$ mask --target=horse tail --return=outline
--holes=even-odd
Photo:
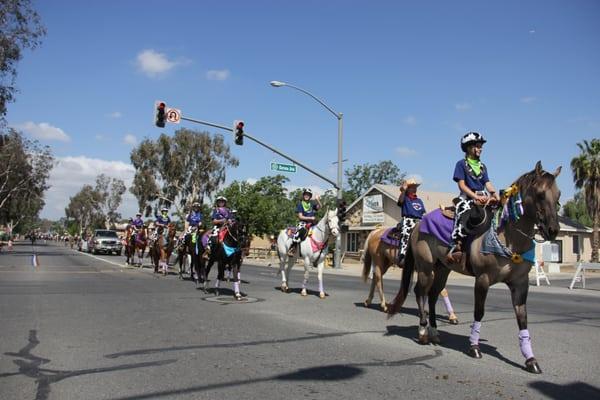
[[[388,309],[388,318],[390,318],[394,315],[400,311],[405,301],[409,291],[415,264],[414,256],[411,245],[409,246],[406,257],[402,273],[401,285],[399,290],[392,303]]]
[[[372,257],[369,251],[369,244],[371,237],[374,231],[373,232],[369,234],[365,242],[365,244],[362,256],[363,267],[362,270],[362,278],[364,282],[367,282],[369,273],[370,273],[372,262]]]

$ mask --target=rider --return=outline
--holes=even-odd
[[[192,209],[187,216],[186,220],[189,225],[187,231],[188,234],[192,232],[194,228],[197,229],[201,226],[203,217],[202,213],[200,208],[201,206],[199,202],[194,202],[192,205]]]
[[[468,211],[473,207],[477,205],[483,205],[492,199],[499,201],[499,197],[494,187],[489,179],[487,168],[480,160],[483,144],[487,142],[482,135],[476,132],[469,132],[461,138],[461,148],[465,155],[462,159],[457,162],[454,171],[453,180],[457,182],[460,193],[456,207],[452,237],[453,245],[447,255],[447,261],[450,263],[457,263],[461,260],[463,248],[463,242],[468,233],[466,230],[465,225],[468,218]]]
[[[417,197],[417,188],[420,184],[414,178],[410,178],[401,185],[400,190],[400,195],[397,202],[402,211],[402,218],[398,224],[396,229],[399,234],[400,244],[397,257],[397,264],[401,266],[407,251],[409,240],[411,234],[418,221],[421,220],[426,211],[423,201]]]
[[[304,239],[311,225],[315,224],[316,218],[316,212],[321,208],[321,204],[318,195],[315,197],[314,201],[310,201],[313,195],[311,188],[304,188],[302,192],[302,197],[301,201],[297,203],[296,211],[299,221],[297,225],[297,230],[292,240],[292,244],[288,252],[288,256],[293,256],[296,248],[300,242]]]
[[[216,203],[211,216],[213,226],[208,245],[210,250],[211,244],[216,241],[220,229],[232,215],[231,210],[227,206],[227,199],[223,196],[217,196]]]
[[[166,207],[164,205],[161,209],[161,213],[160,214],[156,213],[155,216],[156,220],[155,221],[155,227],[156,229],[154,234],[155,238],[159,236],[158,235],[159,227],[163,227],[163,232],[165,231],[164,230],[170,222],[170,218],[168,215],[168,210],[170,210]],[[167,239],[165,234],[165,240]]]
[[[139,211],[136,215],[135,219],[131,219],[130,221],[130,225],[133,229],[132,240],[133,243],[136,240],[138,231],[144,227],[144,222],[142,218],[142,215]]]

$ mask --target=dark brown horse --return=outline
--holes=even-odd
[[[148,242],[147,230],[145,226],[137,230],[137,232],[134,237],[134,230],[132,227],[128,227],[126,233],[125,247],[126,263],[130,265],[130,258],[132,266],[136,264],[136,250],[140,267],[141,268],[143,264],[143,258]]]
[[[388,308],[383,289],[383,277],[390,267],[396,264],[398,250],[398,246],[393,246],[383,241],[382,237],[389,227],[382,227],[372,231],[367,237],[362,258],[363,263],[362,278],[366,283],[372,270],[372,275],[370,288],[368,296],[364,303],[365,307],[370,307],[373,299],[375,288],[377,288],[381,302],[380,305],[382,311],[387,312]],[[448,319],[451,324],[458,324],[458,318],[454,312],[449,299],[447,291],[444,289],[441,293],[445,304],[448,315]]]
[[[451,270],[475,277],[475,295],[474,322],[471,328],[469,355],[475,358],[480,358],[479,337],[485,302],[489,287],[502,281],[509,287],[519,330],[519,339],[521,352],[525,358],[525,369],[533,373],[542,373],[539,365],[533,354],[527,323],[527,313],[526,306],[529,284],[529,273],[533,263],[525,259],[534,249],[534,238],[536,225],[545,240],[554,240],[559,231],[558,214],[558,203],[560,195],[555,178],[560,174],[560,167],[553,173],[544,172],[540,161],[533,170],[519,177],[511,187],[522,200],[522,215],[517,219],[511,218],[505,223],[502,235],[507,247],[512,253],[511,257],[492,254],[483,254],[481,250],[485,233],[480,228],[475,234],[461,263],[448,264],[446,260],[448,246],[432,235],[420,232],[418,224],[413,233],[399,291],[391,307],[390,314],[398,312],[406,299],[413,271],[417,270],[417,279],[415,291],[420,318],[420,325],[418,332],[420,343],[439,342],[436,321],[435,304],[439,294],[446,284],[448,275]],[[429,325],[425,309],[426,295],[429,301]],[[488,227],[492,213],[487,207],[485,212]]]

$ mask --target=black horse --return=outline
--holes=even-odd
[[[201,239],[203,231],[194,230],[190,233],[186,234],[181,242],[177,245],[178,256],[177,260],[179,265],[179,271],[180,279],[183,279],[183,274],[185,272],[184,262],[189,255],[190,277],[195,281],[197,289],[205,280],[205,260],[203,256],[205,249]]]
[[[218,275],[215,284],[215,295],[219,296],[220,282],[225,280],[225,270],[227,269],[231,272],[234,290],[234,297],[240,301],[243,297],[240,291],[240,270],[244,257],[247,252],[247,248],[249,240],[247,225],[238,219],[229,219],[222,229],[223,233],[223,237],[222,241],[212,244],[209,258],[206,267],[206,273],[204,283],[204,287],[206,290],[207,278],[213,264],[217,261],[218,269]]]

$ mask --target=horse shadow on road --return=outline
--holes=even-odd
[[[600,390],[599,388],[583,382],[574,382],[566,384],[560,384],[544,381],[536,381],[528,384],[528,386],[538,391],[545,396],[551,399],[561,400],[564,399],[600,399]]]
[[[459,335],[442,330],[438,330],[441,342],[438,346],[459,352],[464,354],[468,357],[467,353],[468,347],[468,337],[464,335]],[[399,336],[413,341],[418,344],[417,335],[418,325],[405,326],[390,325],[386,327],[387,331],[386,336]],[[485,340],[480,340],[479,346],[483,355],[493,357],[513,367],[524,369],[524,366],[517,363],[503,356],[495,347],[485,343]]]
[[[41,343],[37,337],[37,330],[29,330],[28,344],[15,353],[9,352],[3,353],[7,356],[14,357],[13,363],[19,368],[18,372],[0,374],[0,379],[15,376],[23,376],[35,379],[37,386],[35,400],[47,400],[51,391],[51,385],[69,378],[85,375],[142,368],[167,365],[179,361],[176,359],[169,359],[150,362],[132,363],[108,367],[74,370],[59,370],[47,368],[42,368],[42,365],[51,363],[50,359],[37,356],[30,352]]]
[[[290,287],[287,292],[283,294],[296,294],[300,295],[302,290],[301,288],[292,288]],[[309,289],[307,287],[307,296],[312,296],[319,297],[320,292],[315,290]],[[281,292],[281,288],[280,286],[276,286],[275,288],[274,286],[274,290]],[[325,296],[329,298],[329,295],[326,291]]]

